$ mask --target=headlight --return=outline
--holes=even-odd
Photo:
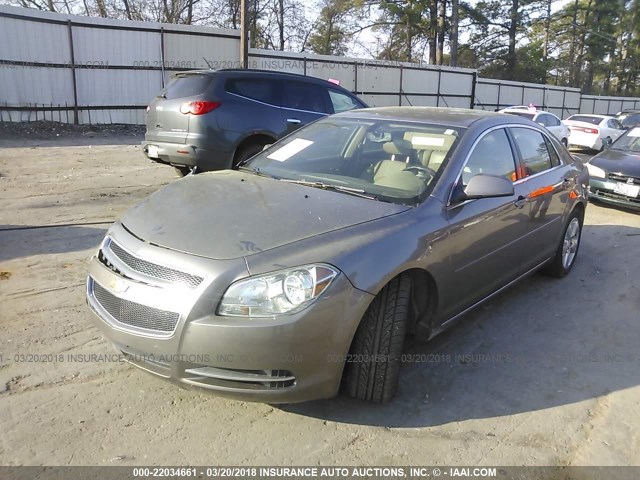
[[[602,178],[606,178],[606,172],[602,169],[589,163],[587,163],[587,168],[591,177]]]
[[[277,314],[292,313],[302,310],[310,304],[327,288],[339,272],[333,267],[322,264],[316,265],[307,265],[241,280],[232,284],[225,293],[218,309],[218,316],[229,316],[269,317]]]

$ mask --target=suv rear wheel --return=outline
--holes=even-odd
[[[252,157],[263,150],[266,143],[262,143],[257,141],[256,142],[248,144],[239,148],[236,152],[234,157],[232,169],[236,169],[242,162]]]

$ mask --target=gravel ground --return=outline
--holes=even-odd
[[[135,145],[86,145],[83,134],[67,135],[53,147],[43,148],[39,141],[3,135],[0,150],[0,328],[0,465],[133,465],[137,464],[324,465],[640,465],[640,354],[639,215],[593,204],[588,209],[580,254],[571,276],[560,281],[536,274],[468,315],[463,322],[426,345],[407,345],[416,362],[404,364],[398,397],[386,406],[368,405],[342,397],[333,400],[281,407],[231,401],[204,393],[182,390],[128,365],[108,360],[113,350],[90,323],[84,296],[86,266],[111,221],[162,185],[176,180],[172,169],[150,163]],[[104,137],[104,143],[117,143],[119,137]]]

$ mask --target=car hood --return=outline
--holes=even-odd
[[[251,174],[229,170],[188,176],[163,188],[130,210],[122,217],[121,222],[131,233],[145,241],[163,247],[213,259],[232,259],[257,253],[317,235],[399,213],[412,207],[361,198],[342,193],[293,184]]]
[[[589,163],[612,173],[619,173],[628,176],[636,177],[640,178],[640,153],[627,152],[613,149],[608,149],[594,157]]]

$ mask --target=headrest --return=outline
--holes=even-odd
[[[397,139],[383,144],[383,150],[387,153],[393,155],[402,155],[407,156],[411,155],[412,151],[412,145],[410,141],[401,139]]]

